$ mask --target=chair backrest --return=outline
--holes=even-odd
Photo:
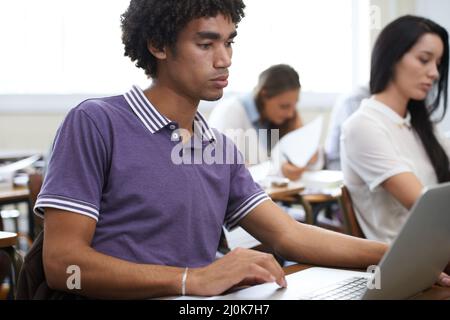
[[[40,173],[34,173],[29,175],[29,179],[28,186],[30,194],[29,203],[30,201],[30,207],[33,208],[35,204],[43,183],[43,175]],[[39,217],[35,215],[33,215],[34,222],[33,227],[34,225],[33,236],[32,234],[33,240],[39,234],[43,227],[43,220]]]
[[[348,190],[345,186],[341,186],[341,194],[338,199],[342,212],[345,228],[346,233],[356,237],[365,238],[363,231],[362,231],[358,222],[356,216],[353,206],[351,196]]]
[[[12,267],[11,270],[12,271],[11,276],[11,289],[14,296],[15,296],[16,292],[19,275],[23,262],[23,258],[20,253],[16,250],[14,246],[16,245],[17,241],[17,234],[13,233],[4,232],[0,232],[0,252],[4,252],[9,258]],[[5,261],[4,260],[5,256],[0,256],[0,263],[3,267]],[[4,270],[0,270],[0,277],[4,276]]]
[[[43,180],[43,175],[39,173],[34,173],[29,175],[29,181],[28,185],[30,193],[30,204],[34,207],[38,195],[42,186]]]

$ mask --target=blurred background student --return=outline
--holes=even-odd
[[[279,138],[303,126],[303,122],[297,108],[301,87],[298,73],[288,65],[281,64],[272,66],[260,74],[258,84],[253,92],[237,97],[225,100],[217,105],[212,112],[209,119],[210,125],[221,131],[232,139],[244,156],[248,165],[255,165],[271,159],[271,151],[277,141],[271,138],[272,130],[279,130]],[[324,164],[318,152],[309,162],[307,167],[297,167],[285,159],[281,159],[280,167],[276,169],[279,173],[293,181],[300,179],[302,174],[307,168],[320,169]],[[253,136],[258,142],[253,143]]]
[[[413,16],[403,16],[388,25],[381,33],[375,45],[372,56],[370,87],[372,98],[364,100],[357,112],[344,124],[341,139],[341,157],[345,183],[351,194],[359,223],[366,237],[386,242],[392,242],[407,218],[409,210],[420,197],[424,187],[450,181],[450,167],[449,163],[450,147],[441,135],[432,119],[442,102],[444,117],[447,105],[449,53],[448,33],[444,28],[429,19]]]
[[[328,170],[341,170],[340,155],[340,144],[341,128],[344,122],[360,107],[362,100],[370,97],[370,91],[368,86],[359,86],[351,92],[346,94],[342,94],[337,100],[333,107],[330,122],[330,124],[324,150],[325,152],[325,165]]]

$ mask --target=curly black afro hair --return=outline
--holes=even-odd
[[[179,32],[192,20],[203,17],[214,17],[218,14],[222,14],[231,18],[232,23],[238,24],[244,16],[244,10],[245,6],[242,0],[131,0],[129,7],[121,17],[122,39],[125,49],[125,56],[129,56],[134,63],[136,60],[136,66],[143,69],[148,76],[155,78],[157,73],[157,62],[155,57],[149,52],[147,44],[150,43],[158,49],[162,49],[166,46],[174,48]]]

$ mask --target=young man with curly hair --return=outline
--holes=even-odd
[[[283,271],[272,255],[250,250],[238,249],[216,261],[215,254],[223,225],[232,228],[239,225],[286,259],[323,265],[361,268],[378,263],[387,248],[384,244],[354,238],[298,223],[285,214],[254,182],[238,155],[231,164],[173,164],[173,150],[182,140],[183,152],[191,150],[190,139],[200,139],[200,148],[219,152],[226,140],[219,132],[210,128],[197,110],[200,100],[219,100],[226,86],[237,25],[243,16],[244,3],[240,0],[132,0],[128,9],[122,17],[123,40],[126,54],[153,79],[151,86],[144,90],[134,87],[124,95],[86,101],[71,111],[58,131],[47,175],[35,209],[37,214],[45,215],[45,231],[43,261],[48,284],[52,289],[66,291],[93,298],[148,298],[185,294],[203,296],[220,294],[237,285],[275,282],[282,287],[287,286]],[[66,286],[68,267],[76,265],[81,272],[81,287],[71,292]]]

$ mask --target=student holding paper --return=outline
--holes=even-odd
[[[226,100],[215,107],[209,119],[211,126],[216,128],[232,139],[244,156],[248,165],[259,164],[271,159],[271,151],[277,142],[273,130],[279,130],[279,139],[291,132],[303,126],[302,119],[296,108],[299,98],[301,87],[298,73],[290,66],[281,64],[272,66],[260,74],[258,83],[253,93]],[[318,160],[320,155],[316,154],[309,162],[307,167],[297,167],[286,159],[281,162],[280,167],[275,169],[291,180],[298,180],[306,169],[312,166],[319,169],[323,166],[323,161]]]
[[[443,101],[443,116],[447,106],[449,51],[448,34],[446,30],[432,21],[424,18],[412,16],[404,16],[391,23],[381,33],[375,45],[372,56],[372,65],[370,86],[372,98],[364,100],[359,110],[344,124],[341,139],[341,156],[345,183],[350,191],[360,225],[367,238],[388,242],[392,242],[407,218],[408,213],[420,196],[424,187],[450,181],[449,159],[450,147],[443,138],[431,119],[436,119],[435,113]]]

